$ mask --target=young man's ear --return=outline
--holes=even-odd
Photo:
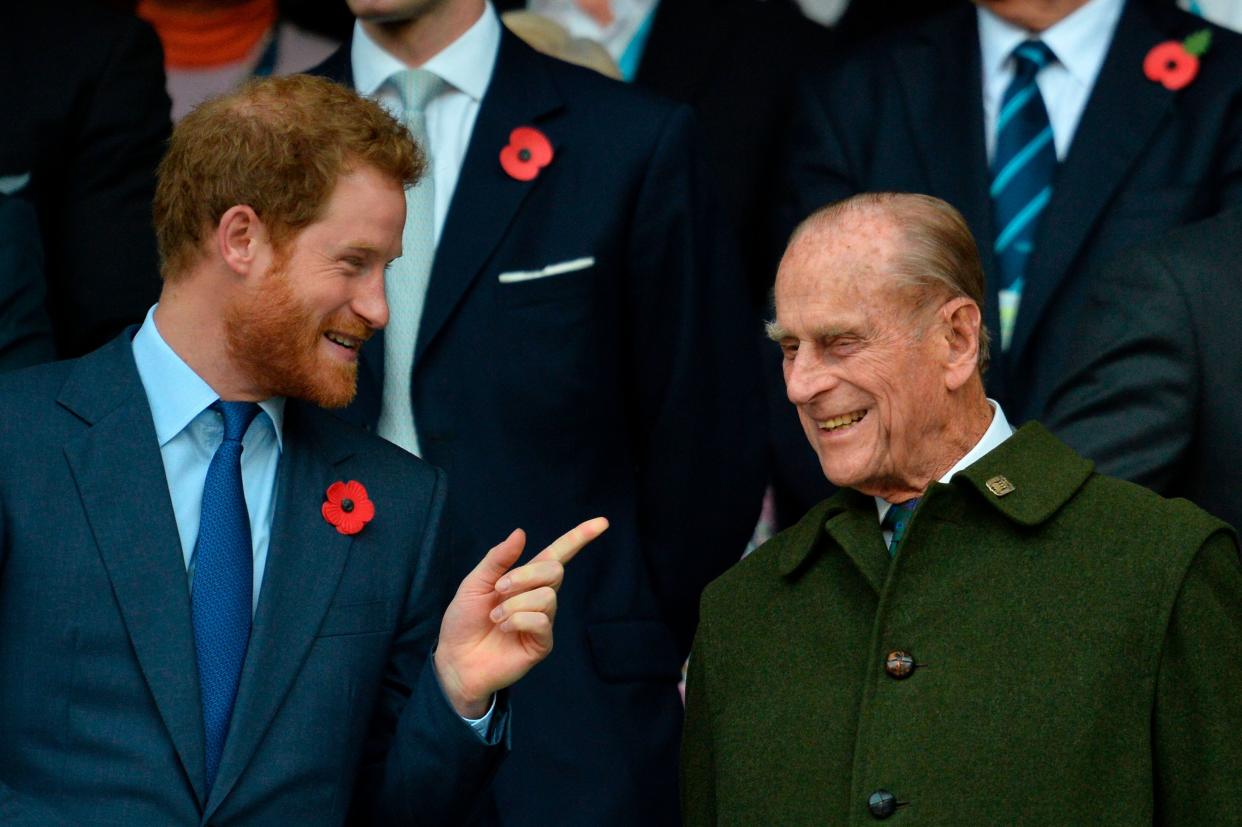
[[[969,298],[959,297],[950,300],[941,307],[941,314],[944,321],[947,339],[946,383],[952,391],[965,384],[977,370],[982,320],[979,306]]]
[[[217,252],[228,267],[239,276],[248,276],[263,259],[268,245],[268,235],[265,227],[253,209],[245,204],[232,206],[221,216],[215,231],[215,241]]]

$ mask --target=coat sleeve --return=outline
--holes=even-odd
[[[1223,528],[1207,539],[1187,572],[1171,614],[1160,659],[1153,716],[1155,808],[1157,825],[1196,825],[1225,823],[1242,812],[1242,787],[1237,783],[1242,767],[1242,690],[1242,566],[1234,533]]]
[[[1096,462],[1099,472],[1136,482],[1167,494],[1189,446],[1201,384],[1201,357],[1191,305],[1176,274],[1178,266],[1157,254],[1146,252],[1126,256],[1110,267],[1094,290],[1086,316],[1092,323],[1079,332],[1080,368],[1070,374],[1051,399],[1044,423],[1079,453]]]
[[[475,810],[487,797],[483,794],[508,748],[508,706],[505,692],[498,698],[492,721],[493,734],[500,734],[487,745],[453,709],[440,688],[431,659],[442,613],[455,585],[446,575],[442,516],[446,489],[444,472],[438,470],[420,541],[419,562],[404,608],[402,625],[394,639],[377,709],[367,740],[350,818],[350,825],[427,824],[468,824]]]
[[[681,750],[681,796],[683,824],[687,827],[705,826],[717,824],[715,793],[715,765],[711,719],[708,697],[709,693],[707,664],[711,656],[711,648],[708,639],[708,621],[704,620],[699,626],[690,660],[686,688],[686,710]]]
[[[636,424],[639,529],[656,596],[683,655],[688,650],[697,619],[698,598],[704,586],[740,558],[756,523],[765,483],[763,442],[764,414],[759,384],[758,325],[751,312],[740,266],[706,181],[704,163],[689,109],[680,105],[667,117],[641,185],[627,251],[631,280],[632,356],[628,370]]]

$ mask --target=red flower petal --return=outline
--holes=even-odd
[[[1181,42],[1171,40],[1160,43],[1149,51],[1144,61],[1144,72],[1150,80],[1160,83],[1171,91],[1177,91],[1188,85],[1198,73],[1199,59],[1187,51]]]
[[[345,496],[356,503],[361,500],[367,499],[367,493],[365,487],[360,483],[351,479],[345,485]]]
[[[364,524],[370,521],[375,516],[375,508],[373,503],[368,499],[362,499],[357,501],[352,515]]]
[[[519,147],[508,145],[500,151],[500,163],[505,172],[511,177],[520,181],[529,181],[537,177],[540,168],[529,161],[524,161],[519,158]]]
[[[539,130],[528,126],[523,126],[512,130],[510,137],[510,144],[520,149],[526,149],[531,153],[530,162],[541,168],[547,166],[553,158],[553,152],[551,144],[547,137]]]
[[[321,511],[326,521],[335,526],[339,526],[344,517],[344,513],[336,502],[329,500],[322,504]]]
[[[351,535],[359,533],[365,524],[365,521],[356,518],[351,514],[347,514],[336,527],[339,533],[346,535]]]
[[[344,482],[338,481],[331,484],[328,488],[326,494],[328,500],[334,503],[339,503],[345,495],[346,485]]]

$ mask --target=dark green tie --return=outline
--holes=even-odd
[[[903,503],[891,504],[882,522],[882,529],[893,533],[888,545],[890,556],[895,555],[898,547],[905,535],[907,527],[919,501],[916,497]]]

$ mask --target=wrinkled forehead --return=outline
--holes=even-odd
[[[775,287],[775,301],[778,320],[807,306],[848,314],[852,311],[868,311],[885,305],[893,301],[896,282],[894,275],[894,258],[901,240],[899,230],[890,222],[870,219],[866,216],[846,216],[825,226],[809,228],[792,241],[779,267]]]

